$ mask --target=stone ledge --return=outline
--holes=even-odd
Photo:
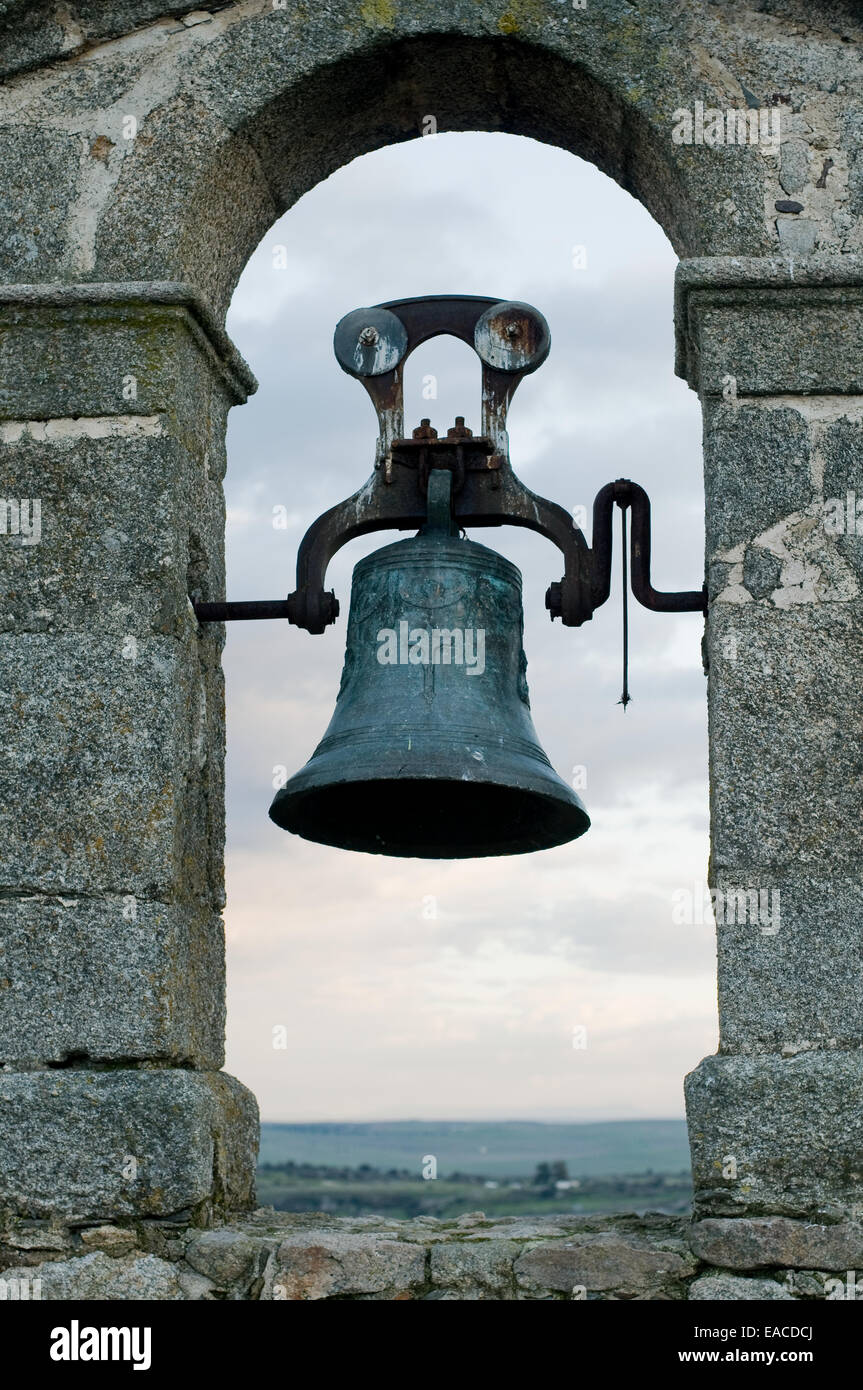
[[[786,1217],[830,1227],[842,1222],[856,1223],[860,1218],[860,1156],[863,1151],[863,1049],[850,1050],[809,1051],[786,1057],[767,1054],[745,1055],[719,1054],[705,1058],[684,1081],[695,1193],[694,1211],[696,1218]]]
[[[0,1276],[6,1296],[47,1300],[294,1301],[341,1300],[372,1301],[455,1300],[470,1301],[663,1301],[836,1299],[856,1296],[856,1285],[818,1268],[790,1268],[804,1253],[818,1255],[830,1229],[783,1221],[701,1222],[691,1230],[685,1220],[663,1215],[486,1219],[481,1211],[450,1220],[422,1217],[409,1220],[286,1213],[264,1208],[231,1224],[207,1231],[164,1221],[73,1230],[50,1223],[14,1222],[0,1236]],[[739,1262],[729,1269],[746,1240],[755,1241],[754,1224],[760,1241],[747,1276]],[[721,1268],[697,1254],[710,1243],[726,1262]],[[762,1268],[765,1251],[795,1258]],[[831,1247],[834,1268],[840,1251],[859,1250],[859,1245]],[[703,1229],[736,1226],[738,1231]]]
[[[0,1231],[4,1216],[13,1241],[17,1231],[63,1230],[65,1249],[85,1251],[75,1230],[121,1220],[128,1224],[167,1221],[182,1228],[251,1207],[254,1199],[254,1159],[258,1145],[258,1112],[254,1097],[240,1082],[222,1072],[111,1066],[103,1070],[67,1068],[13,1072],[0,1069]]]
[[[762,395],[785,391],[793,393],[858,393],[861,388],[858,355],[863,309],[863,258],[858,254],[831,255],[817,254],[808,257],[782,256],[724,256],[683,259],[675,275],[675,373],[702,395],[722,395],[725,373],[734,374],[739,395]],[[706,314],[713,314],[713,332],[705,343],[703,329]]]
[[[135,315],[161,309],[178,314],[212,365],[222,376],[236,403],[242,403],[259,388],[256,377],[228,335],[215,310],[200,289],[188,282],[167,280],[67,283],[63,282],[0,284],[0,320],[6,328],[15,323],[27,324],[37,312],[53,314],[59,323],[63,314],[70,315],[73,322],[87,325],[89,313],[95,321],[101,309],[122,310],[127,323],[134,321]]]

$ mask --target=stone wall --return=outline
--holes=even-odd
[[[426,1217],[406,1221],[278,1213],[267,1208],[229,1226],[206,1230],[162,1222],[69,1229],[55,1224],[17,1223],[4,1232],[0,1246],[0,1275],[6,1298],[38,1297],[44,1300],[529,1300],[857,1300],[856,1271],[863,1266],[863,1228],[856,1225],[825,1226],[777,1218],[689,1223],[660,1215],[603,1218],[527,1217],[487,1220],[480,1211],[449,1221]]]
[[[3,537],[0,568],[0,1210],[13,1225],[7,1263],[52,1231],[46,1289],[63,1271],[135,1271],[127,1238],[68,1235],[107,1223],[175,1223],[174,1244],[139,1257],[178,1281],[181,1233],[252,1205],[257,1116],[253,1096],[224,1072],[223,841],[224,706],[218,631],[197,625],[190,600],[222,598],[226,415],[256,384],[223,332],[224,312],[246,259],[279,215],[316,182],[360,153],[420,134],[427,113],[444,129],[504,130],[552,142],[595,163],[645,204],[678,249],[677,370],[699,394],[704,414],[712,851],[710,878],[716,892],[781,895],[781,919],[721,921],[718,937],[721,1052],[698,1065],[686,1084],[698,1219],[743,1222],[729,1241],[761,1253],[753,1266],[699,1246],[699,1258],[748,1278],[797,1266],[781,1239],[751,1218],[794,1218],[852,1234],[863,1211],[863,817],[863,719],[859,702],[863,572],[856,534],[826,532],[823,505],[863,486],[863,26],[854,4],[780,0],[753,9],[729,0],[592,0],[583,10],[551,0],[238,1],[203,10],[155,0],[1,0],[0,26],[0,497],[42,500],[41,543]],[[531,1239],[553,1251],[561,1229],[493,1236],[408,1223],[391,1240],[406,1268],[356,1297],[402,1287],[428,1295],[435,1252],[501,1249],[501,1286],[530,1295]],[[781,117],[782,142],[709,146],[672,139],[676,111],[702,108]],[[313,1226],[261,1217],[240,1237],[259,1242],[261,1291]],[[636,1226],[680,1295],[706,1285],[683,1246],[656,1254],[659,1227]],[[384,1228],[318,1223],[321,1240],[366,1241],[361,1268]],[[617,1228],[582,1232],[592,1251],[622,1236]],[[801,1247],[804,1269],[831,1269],[822,1251]],[[138,1224],[146,1252],[160,1227]],[[551,1282],[537,1296],[567,1296]]]

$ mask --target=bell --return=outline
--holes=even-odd
[[[357,564],[354,571],[343,676],[332,720],[309,762],[276,794],[269,813],[276,825],[309,840],[355,851],[418,858],[462,858],[523,853],[559,845],[582,835],[591,824],[581,800],[553,769],[537,738],[529,710],[519,570],[497,552],[454,534],[448,512],[445,521],[432,505],[436,470],[430,488],[429,521],[418,536],[385,546]]]

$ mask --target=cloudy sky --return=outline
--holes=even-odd
[[[514,858],[442,862],[369,856],[313,845],[280,831],[266,817],[279,767],[295,772],[309,758],[331,715],[341,672],[351,571],[358,558],[397,536],[364,537],[337,556],[327,581],[342,600],[342,618],[321,637],[276,622],[229,625],[225,658],[228,710],[228,1069],[256,1091],[263,1119],[280,1121],[463,1118],[594,1119],[681,1116],[683,1074],[716,1047],[713,929],[672,923],[672,892],[704,883],[707,859],[706,717],[700,615],[656,615],[631,606],[631,706],[621,709],[619,552],[611,601],[578,631],[549,623],[543,592],[562,570],[559,553],[538,535],[505,529],[473,535],[516,561],[525,576],[525,643],[532,711],[541,741],[561,776],[584,764],[591,831],[570,846]],[[673,374],[672,290],[675,256],[664,234],[640,205],[595,169],[562,151],[506,135],[464,134],[421,139],[360,158],[315,188],[275,225],[251,258],[233,300],[227,327],[261,382],[257,396],[232,412],[228,438],[228,597],[280,597],[294,587],[295,547],[316,515],[357,488],[371,472],[377,423],[363,387],[340,371],[332,352],[332,330],[344,312],[386,300],[433,293],[468,293],[528,301],[546,314],[553,335],[550,358],[520,386],[510,414],[511,461],[529,487],[571,508],[589,505],[602,484],[625,475],[647,487],[654,509],[654,585],[661,588],[699,588],[703,573],[703,502],[699,402]],[[438,338],[415,352],[405,373],[406,428],[426,413],[442,433],[459,413],[478,429],[480,363],[463,343]],[[422,399],[422,377],[437,376],[438,400]],[[287,508],[289,529],[273,528],[273,507]]]

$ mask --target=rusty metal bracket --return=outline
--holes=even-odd
[[[341,368],[361,382],[371,398],[378,417],[379,429],[375,466],[383,471],[387,484],[393,480],[395,445],[404,446],[403,367],[416,347],[440,334],[452,335],[472,347],[480,359],[482,370],[482,436],[491,443],[491,455],[497,454],[508,463],[507,411],[521,378],[541,367],[550,350],[550,333],[544,317],[529,304],[475,296],[428,296],[391,302],[351,312],[338,323],[334,336],[334,351]]]
[[[593,508],[591,563],[591,602],[593,611],[607,601],[610,593],[613,537],[612,523],[614,506],[631,512],[629,572],[632,593],[640,604],[655,612],[707,612],[707,585],[700,590],[664,592],[653,588],[650,575],[651,543],[651,505],[648,495],[641,486],[627,479],[619,479],[604,486],[596,496]],[[546,606],[552,618],[561,617],[567,624],[567,613],[580,604],[580,595],[570,593],[566,577],[560,583],[552,584],[546,594]]]
[[[512,471],[506,427],[508,407],[522,377],[536,370],[547,357],[551,339],[546,321],[536,309],[520,302],[468,296],[435,296],[391,302],[352,312],[339,321],[334,336],[334,353],[343,369],[362,383],[376,408],[379,430],[374,471],[358,491],[320,516],[308,529],[298,549],[296,589],[284,600],[238,603],[198,602],[193,606],[201,622],[281,617],[313,634],[322,633],[339,615],[339,601],[323,587],[330,559],[350,540],[376,530],[417,530],[426,522],[428,481],[431,470],[448,469],[453,475],[453,519],[460,527],[520,526],[542,534],[560,549],[564,558],[564,577],[547,591],[546,607],[567,626],[580,626],[610,594],[612,504],[632,508],[632,585],[636,599],[658,611],[692,611],[704,606],[703,594],[659,594],[650,585],[650,504],[642,488],[623,479],[601,490],[594,507],[593,549],[566,509],[528,489]],[[460,416],[442,440],[425,419],[409,438],[404,437],[403,366],[413,349],[440,333],[457,337],[473,346],[482,363],[482,433],[473,437]]]

